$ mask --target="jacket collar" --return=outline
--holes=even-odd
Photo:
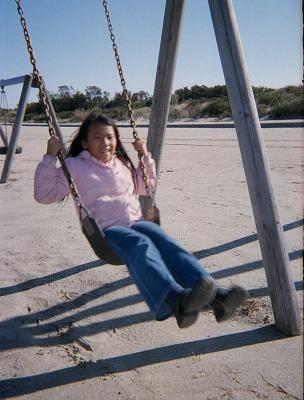
[[[87,150],[84,150],[80,153],[79,153],[78,157],[82,159],[85,159],[98,165],[105,168],[112,168],[115,166],[115,162],[117,158],[117,157],[115,154],[112,159],[106,163],[103,162],[92,156]]]

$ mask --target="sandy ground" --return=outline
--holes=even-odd
[[[161,213],[163,228],[196,255],[202,264],[224,285],[235,283],[244,284],[250,291],[251,297],[233,319],[218,325],[210,311],[201,312],[199,321],[189,329],[179,330],[173,318],[163,322],[155,322],[132,282],[125,267],[105,265],[96,258],[80,231],[74,207],[70,200],[65,206],[45,206],[35,203],[33,196],[33,172],[46,147],[47,129],[39,127],[23,127],[19,142],[24,152],[15,158],[9,182],[0,186],[1,227],[0,286],[1,303],[0,312],[0,398],[45,399],[119,399],[124,400],[185,399],[303,399],[302,337],[285,337],[274,328],[271,306],[238,145],[234,129],[177,129],[168,129],[163,154],[157,198]],[[263,130],[279,212],[285,229],[291,268],[302,314],[303,188],[304,141],[302,128],[269,128]],[[130,149],[131,131],[123,127],[120,135]],[[68,138],[74,128],[64,128],[63,133]],[[148,131],[144,128],[139,131],[144,137]],[[0,156],[1,171],[5,156]]]

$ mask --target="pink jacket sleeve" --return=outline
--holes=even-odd
[[[61,168],[56,168],[56,157],[51,155],[44,155],[42,161],[38,165],[35,172],[34,179],[34,197],[36,201],[42,204],[50,204],[63,199],[65,197],[70,193],[70,189],[68,185],[67,180]]]
[[[148,184],[150,191],[150,193],[152,193],[155,187],[156,181],[156,169],[154,160],[152,158],[150,153],[148,153],[148,155],[143,157],[143,161],[148,179]],[[145,196],[147,193],[146,194],[145,184],[142,177],[142,173],[139,164],[137,168],[136,168],[137,186],[138,184],[137,190],[137,194]]]

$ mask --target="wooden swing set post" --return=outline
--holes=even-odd
[[[169,111],[173,83],[176,64],[178,47],[182,26],[182,22],[185,0],[167,0],[165,9],[163,25],[160,45],[158,61],[151,108],[147,141],[147,147],[151,153],[156,165],[157,176],[158,176],[162,151]],[[148,198],[141,197],[141,203],[144,213],[151,206]],[[156,186],[153,196],[153,200],[156,192]]]
[[[26,75],[23,77],[23,86],[18,107],[14,124],[10,140],[8,146],[7,153],[4,164],[0,181],[0,183],[6,183],[9,176],[12,165],[12,163],[17,146],[17,143],[19,136],[24,116],[28,98],[30,91],[32,83],[32,75]],[[20,83],[20,81],[14,80],[12,79],[10,84]]]
[[[270,175],[270,170],[263,141],[256,105],[249,79],[237,24],[231,0],[209,0],[209,5],[226,83],[242,158],[253,211],[274,314],[275,323],[278,330],[288,335],[298,335],[302,333],[302,328],[297,298],[293,280],[291,274],[287,249],[283,231],[280,221]],[[153,97],[147,143],[149,149],[156,163],[157,171],[159,170],[162,150],[170,103],[171,93],[176,61],[177,48],[180,35],[184,1],[167,0]],[[148,206],[144,201],[144,209]]]
[[[168,119],[169,109],[175,70],[177,57],[177,53],[181,32],[184,7],[184,0],[174,1],[176,0],[167,0],[164,17],[158,62],[152,102],[148,133],[147,144],[155,161],[157,172],[159,169],[160,163],[166,127]]]
[[[287,335],[299,335],[302,331],[302,327],[296,292],[290,268],[287,248],[283,231],[280,221],[270,175],[270,170],[267,158],[254,96],[250,82],[235,15],[231,0],[208,0],[225,79],[239,144],[256,225],[274,315],[276,328]]]

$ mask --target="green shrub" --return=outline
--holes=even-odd
[[[177,105],[171,105],[169,109],[169,114],[168,119],[171,120],[179,119],[184,118],[188,118],[189,116],[189,115],[186,104],[181,104]]]
[[[296,99],[290,102],[283,102],[273,107],[270,112],[270,117],[276,118],[285,117],[294,117],[303,118],[304,116],[304,105],[303,100],[301,97],[300,99]]]
[[[203,115],[206,116],[213,117],[211,116],[222,117],[226,117],[231,116],[231,112],[230,105],[228,101],[224,99],[217,99],[213,101],[207,104],[207,105],[203,110]]]
[[[199,100],[192,100],[188,102],[188,117],[191,118],[198,118],[202,116],[202,102]]]
[[[106,114],[115,120],[129,120],[129,117],[128,112],[126,108],[118,107],[111,107],[113,108],[109,108],[105,114]]]
[[[264,117],[269,115],[271,108],[269,105],[263,104],[257,104],[258,113],[259,117]]]
[[[82,122],[87,116],[90,112],[90,110],[78,109],[74,111],[73,111],[72,115],[70,119],[71,122]]]
[[[71,111],[60,111],[62,112],[58,112],[57,115],[58,120],[68,120],[73,117],[73,112]]]
[[[128,120],[129,116],[122,93],[115,93],[114,97],[110,100],[110,94],[95,86],[87,87],[85,95],[69,86],[60,86],[57,93],[52,95],[53,106],[58,114],[58,119],[66,121],[79,122],[83,121],[87,114],[95,108],[117,120]],[[177,90],[172,94],[169,112],[169,119],[213,117],[221,118],[230,117],[231,113],[225,85],[217,85],[213,87],[195,85],[190,88],[186,87]],[[265,87],[252,87],[255,97],[259,115],[261,117],[269,116],[274,118],[303,117],[304,113],[303,106],[304,101],[303,86],[288,86],[278,89],[273,89]],[[141,91],[132,94],[134,113],[135,118],[149,119],[150,111],[152,98],[147,92]],[[43,111],[41,101],[28,104],[25,115],[24,121],[46,122]]]
[[[277,91],[271,91],[273,92],[268,92],[260,93],[260,94],[256,96],[256,100],[257,104],[264,104],[270,106],[274,106],[281,102],[283,99],[283,94]]]
[[[141,107],[143,108],[138,108],[134,110],[134,115],[135,119],[141,119],[148,120],[150,116],[150,107]]]
[[[33,114],[32,119],[33,122],[38,123],[46,123],[46,117],[44,113],[42,114]]]
[[[24,121],[31,121],[33,119],[33,115],[35,114],[31,113],[25,113],[24,117]]]

